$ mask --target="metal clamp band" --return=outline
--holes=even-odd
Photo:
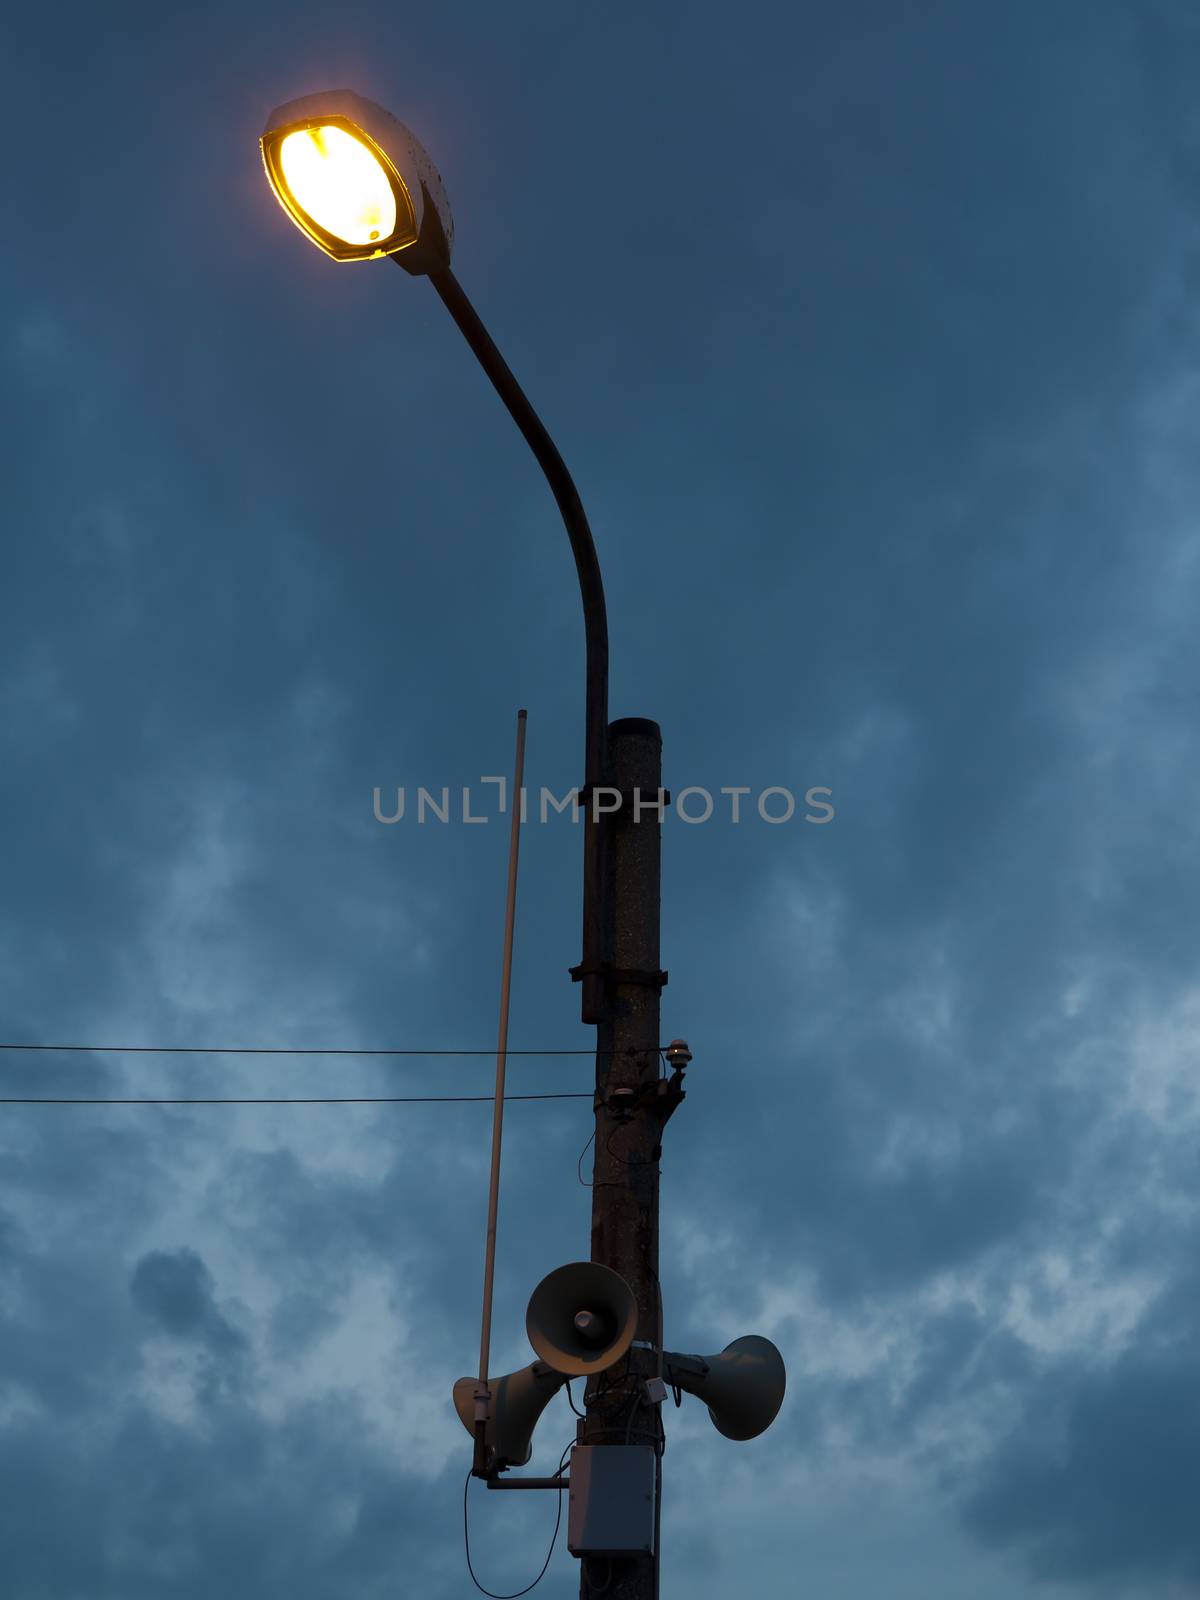
[[[568,969],[573,982],[577,982],[593,974],[602,976],[610,984],[642,985],[662,989],[668,984],[669,973],[665,970],[627,969],[613,967],[611,963],[602,961],[597,963],[583,963]]]

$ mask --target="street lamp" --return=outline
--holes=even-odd
[[[658,1278],[659,1166],[663,1128],[683,1097],[681,1069],[668,1081],[659,1077],[660,995],[668,975],[659,969],[660,825],[668,796],[661,786],[661,732],[656,722],[634,716],[608,724],[608,640],[604,593],[595,546],[577,490],[553,442],[450,270],[452,222],[440,175],[412,133],[382,108],[347,91],[333,91],[287,102],[269,116],[260,144],[267,177],[284,210],[306,236],[336,262],[391,257],[410,274],[428,277],[506,406],[545,474],[569,534],[581,591],[586,644],[585,810],[582,961],[570,973],[581,985],[582,1020],[597,1027],[591,1262],[622,1279],[636,1309],[627,1350],[626,1402],[618,1437],[656,1440],[653,1554],[638,1553],[624,1564],[636,1572],[617,1581],[612,1576],[613,1532],[598,1545],[581,1546],[581,1593],[599,1586],[606,1561],[614,1600],[649,1600],[658,1593],[658,1521],[661,1503],[662,1300]],[[498,1058],[480,1378],[474,1387],[475,1471],[493,1487],[518,1487],[487,1468],[487,1362],[502,1089]],[[587,1395],[577,1443],[613,1446],[610,1393]],[[596,792],[606,785],[616,795],[621,825],[602,821]],[[526,1488],[562,1487],[557,1480],[526,1479]]]
[[[585,1394],[572,1468],[568,1547],[581,1558],[581,1596],[606,1590],[614,1600],[657,1600],[664,1430],[660,1413],[669,1382],[706,1400],[715,1426],[731,1440],[753,1439],[773,1421],[784,1395],[783,1361],[770,1341],[750,1334],[709,1358],[665,1352],[659,1262],[659,1188],[663,1130],[685,1095],[684,1072],[692,1052],[678,1039],[665,1052],[673,1077],[660,1077],[660,998],[668,975],[659,968],[661,821],[669,797],[661,786],[661,732],[656,722],[635,716],[607,722],[608,643],[605,602],[597,554],[577,490],[556,448],[449,268],[453,225],[439,174],[416,138],[388,112],[346,90],[289,101],[270,115],[260,143],[268,180],[293,223],[334,261],[391,257],[411,274],[428,276],[541,465],[565,522],[578,570],[586,637],[586,698],[583,959],[570,973],[582,983],[582,1021],[598,1025],[590,1262],[569,1264],[543,1279],[530,1303],[526,1325],[540,1361],[489,1386],[488,1367],[507,1010],[504,1001],[497,1066],[479,1378],[454,1385],[454,1405],[477,1443],[472,1471],[492,1488],[559,1489],[564,1479],[501,1478],[506,1465],[529,1459],[530,1437],[543,1406],[569,1374],[603,1377],[603,1386]],[[519,797],[514,795],[507,935],[510,939]],[[608,785],[618,814],[602,829],[596,791]],[[516,761],[519,775],[524,751],[522,711]],[[616,1383],[606,1381],[618,1361],[627,1369]]]
[[[564,520],[574,555],[582,596],[586,645],[585,773],[581,798],[585,803],[582,961],[570,973],[581,985],[582,1022],[600,1024],[607,1015],[601,826],[592,795],[606,782],[608,644],[605,600],[597,554],[581,500],[562,458],[449,267],[454,228],[443,186],[434,164],[412,133],[386,110],[348,90],[323,92],[287,102],[270,113],[260,143],[267,177],[285,212],[311,241],[337,262],[391,257],[411,275],[428,276],[541,465]]]

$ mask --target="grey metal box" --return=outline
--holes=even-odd
[[[652,1446],[628,1445],[576,1446],[571,1455],[568,1528],[568,1550],[574,1556],[601,1554],[625,1556],[653,1554],[655,1514],[655,1452]]]

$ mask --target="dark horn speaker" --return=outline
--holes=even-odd
[[[705,1357],[684,1356],[664,1351],[664,1377],[707,1404],[713,1424],[723,1436],[742,1442],[756,1437],[768,1428],[778,1413],[785,1395],[786,1377],[782,1356],[772,1342],[762,1336],[746,1335],[735,1340],[718,1354]]]

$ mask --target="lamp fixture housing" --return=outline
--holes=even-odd
[[[430,157],[409,129],[382,107],[348,90],[333,90],[298,98],[276,108],[269,116],[259,143],[267,178],[282,207],[301,231],[336,261],[368,260],[390,254],[414,276],[449,267],[453,235],[452,219],[442,180]]]

